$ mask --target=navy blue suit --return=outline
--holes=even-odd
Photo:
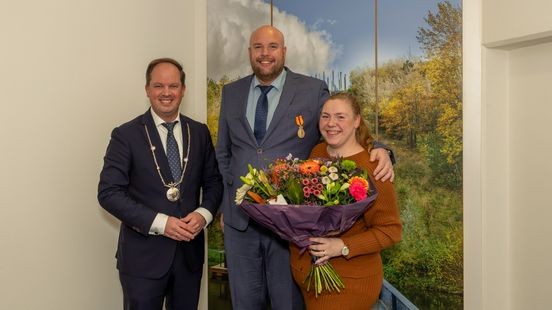
[[[179,125],[182,126],[183,146],[184,152],[190,142],[190,150],[187,168],[180,188],[181,198],[173,203],[166,198],[166,191],[156,169],[144,126],[147,126],[162,174],[167,182],[172,179],[168,162],[150,111],[114,129],[105,156],[98,189],[98,199],[102,207],[121,221],[117,253],[117,267],[120,273],[136,278],[159,279],[165,276],[171,268],[184,269],[188,272],[201,275],[204,258],[204,235],[202,230],[191,242],[179,242],[161,235],[150,235],[149,230],[158,212],[181,219],[199,207],[203,207],[215,215],[221,200],[223,187],[208,127],[181,114]],[[191,141],[187,141],[186,123],[190,126]],[[195,289],[198,281],[194,279],[189,285]],[[121,279],[124,291],[126,286]],[[187,292],[175,292],[182,295]],[[200,191],[203,197],[200,202]]]

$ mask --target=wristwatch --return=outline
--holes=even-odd
[[[349,255],[349,248],[345,245],[341,250],[341,254],[342,256],[346,256]]]

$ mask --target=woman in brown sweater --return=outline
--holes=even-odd
[[[380,251],[400,241],[402,228],[394,188],[391,182],[373,181],[378,191],[378,196],[375,202],[356,222],[347,232],[332,238],[311,238],[313,245],[300,256],[298,247],[290,245],[292,271],[295,280],[301,288],[307,309],[368,309],[377,301],[383,281],[383,270]],[[369,162],[369,151],[372,139],[360,114],[360,108],[352,96],[345,93],[340,93],[332,96],[327,100],[322,109],[319,122],[319,127],[325,142],[318,144],[311,152],[310,158],[340,158],[352,160],[372,174],[378,162]],[[317,298],[312,288],[308,293],[303,283],[312,263],[311,255],[318,257],[315,264],[324,264],[329,260],[344,282],[345,288],[339,293],[324,291]]]

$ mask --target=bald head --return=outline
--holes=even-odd
[[[250,46],[251,46],[253,42],[255,37],[261,35],[270,35],[276,39],[280,42],[282,46],[285,46],[284,37],[283,33],[278,29],[275,27],[268,25],[264,25],[260,27],[253,31],[250,37]]]
[[[255,30],[250,37],[249,53],[251,66],[255,75],[262,85],[268,85],[278,77],[284,68],[286,49],[284,42],[284,37],[281,31],[274,27],[268,25],[264,25]]]

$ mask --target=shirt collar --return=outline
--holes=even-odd
[[[150,108],[150,110],[155,126],[158,127],[162,125],[162,124],[166,122],[159,116],[158,116],[152,108]],[[180,121],[180,115],[178,114],[176,118],[172,121]]]

